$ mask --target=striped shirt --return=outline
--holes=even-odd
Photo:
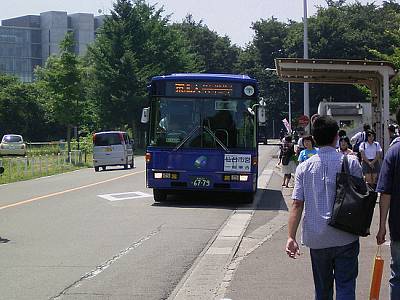
[[[297,167],[295,178],[295,183],[292,198],[296,200],[304,201],[304,214],[302,228],[302,243],[308,247],[314,249],[319,249],[346,245],[357,240],[358,236],[336,229],[328,225],[336,193],[336,174],[340,172],[343,155],[337,152],[335,148],[328,146],[319,148],[319,152]],[[362,170],[356,156],[348,156],[350,174],[358,177],[362,177]]]

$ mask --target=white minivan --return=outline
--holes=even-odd
[[[105,171],[107,166],[111,166],[122,165],[126,170],[129,166],[134,168],[134,145],[133,140],[129,138],[128,134],[126,132],[118,131],[107,131],[105,132],[98,132],[93,135],[93,163],[95,171],[98,172],[100,168]]]

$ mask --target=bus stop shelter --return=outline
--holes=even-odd
[[[394,65],[388,62],[384,61],[354,60],[332,59],[313,59],[291,58],[276,58],[275,62],[277,73],[280,79],[286,82],[302,83],[306,82],[310,83],[329,84],[358,84],[367,86],[371,91],[372,117],[372,126],[376,132],[376,137],[386,151],[389,145],[389,135],[388,131],[389,113],[389,86],[390,82],[397,74]]]

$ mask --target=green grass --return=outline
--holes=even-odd
[[[71,156],[72,163],[66,162],[66,151],[60,152],[64,155],[59,154],[60,151],[58,143],[53,145],[44,145],[37,147],[28,148],[27,157],[0,157],[0,166],[4,167],[4,173],[0,177],[0,184],[4,184],[14,182],[26,180],[68,172],[83,168],[89,168],[93,167],[91,148],[85,152],[82,151],[81,162],[79,164],[79,158],[72,153]],[[142,156],[146,153],[145,149],[135,149],[135,156]]]
[[[83,168],[92,167],[92,157],[85,163],[75,164],[66,162],[64,157],[60,155],[46,155],[44,156],[34,156],[36,157],[29,156],[25,158],[9,157],[4,157],[0,159],[1,164],[4,168],[4,173],[0,177],[0,184],[2,184],[31,179],[67,172]]]

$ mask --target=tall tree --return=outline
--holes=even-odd
[[[78,126],[81,118],[83,107],[85,107],[85,100],[83,82],[82,68],[78,58],[74,51],[74,41],[72,33],[68,33],[60,44],[60,56],[50,56],[43,68],[39,68],[36,73],[38,80],[38,84],[43,87],[44,95],[48,100],[49,108],[55,121],[61,125],[66,127],[67,131],[68,153],[70,152],[71,129],[74,125]]]
[[[134,127],[135,134],[140,133],[137,129],[139,125],[141,108],[146,104],[146,87],[149,80],[152,76],[176,72],[181,72],[198,70],[195,55],[191,54],[181,34],[168,24],[169,20],[167,17],[162,17],[163,10],[148,5],[142,0],[118,0],[115,4],[111,16],[106,18],[93,46],[89,48],[88,58],[91,65],[90,75],[91,81],[90,96],[96,104],[100,128],[120,128],[124,126]]]
[[[34,84],[24,83],[20,82],[17,78],[6,75],[0,74],[0,134],[13,133],[23,135],[26,140],[44,139],[47,138],[47,132],[45,114],[45,110],[38,100],[39,98],[39,94]]]
[[[201,64],[202,70],[200,71],[207,73],[232,73],[240,52],[240,48],[235,45],[232,45],[228,36],[219,36],[216,32],[211,30],[204,24],[202,20],[198,22],[194,20],[193,16],[188,14],[182,23],[175,23],[173,26],[182,33],[191,51],[196,54]]]

